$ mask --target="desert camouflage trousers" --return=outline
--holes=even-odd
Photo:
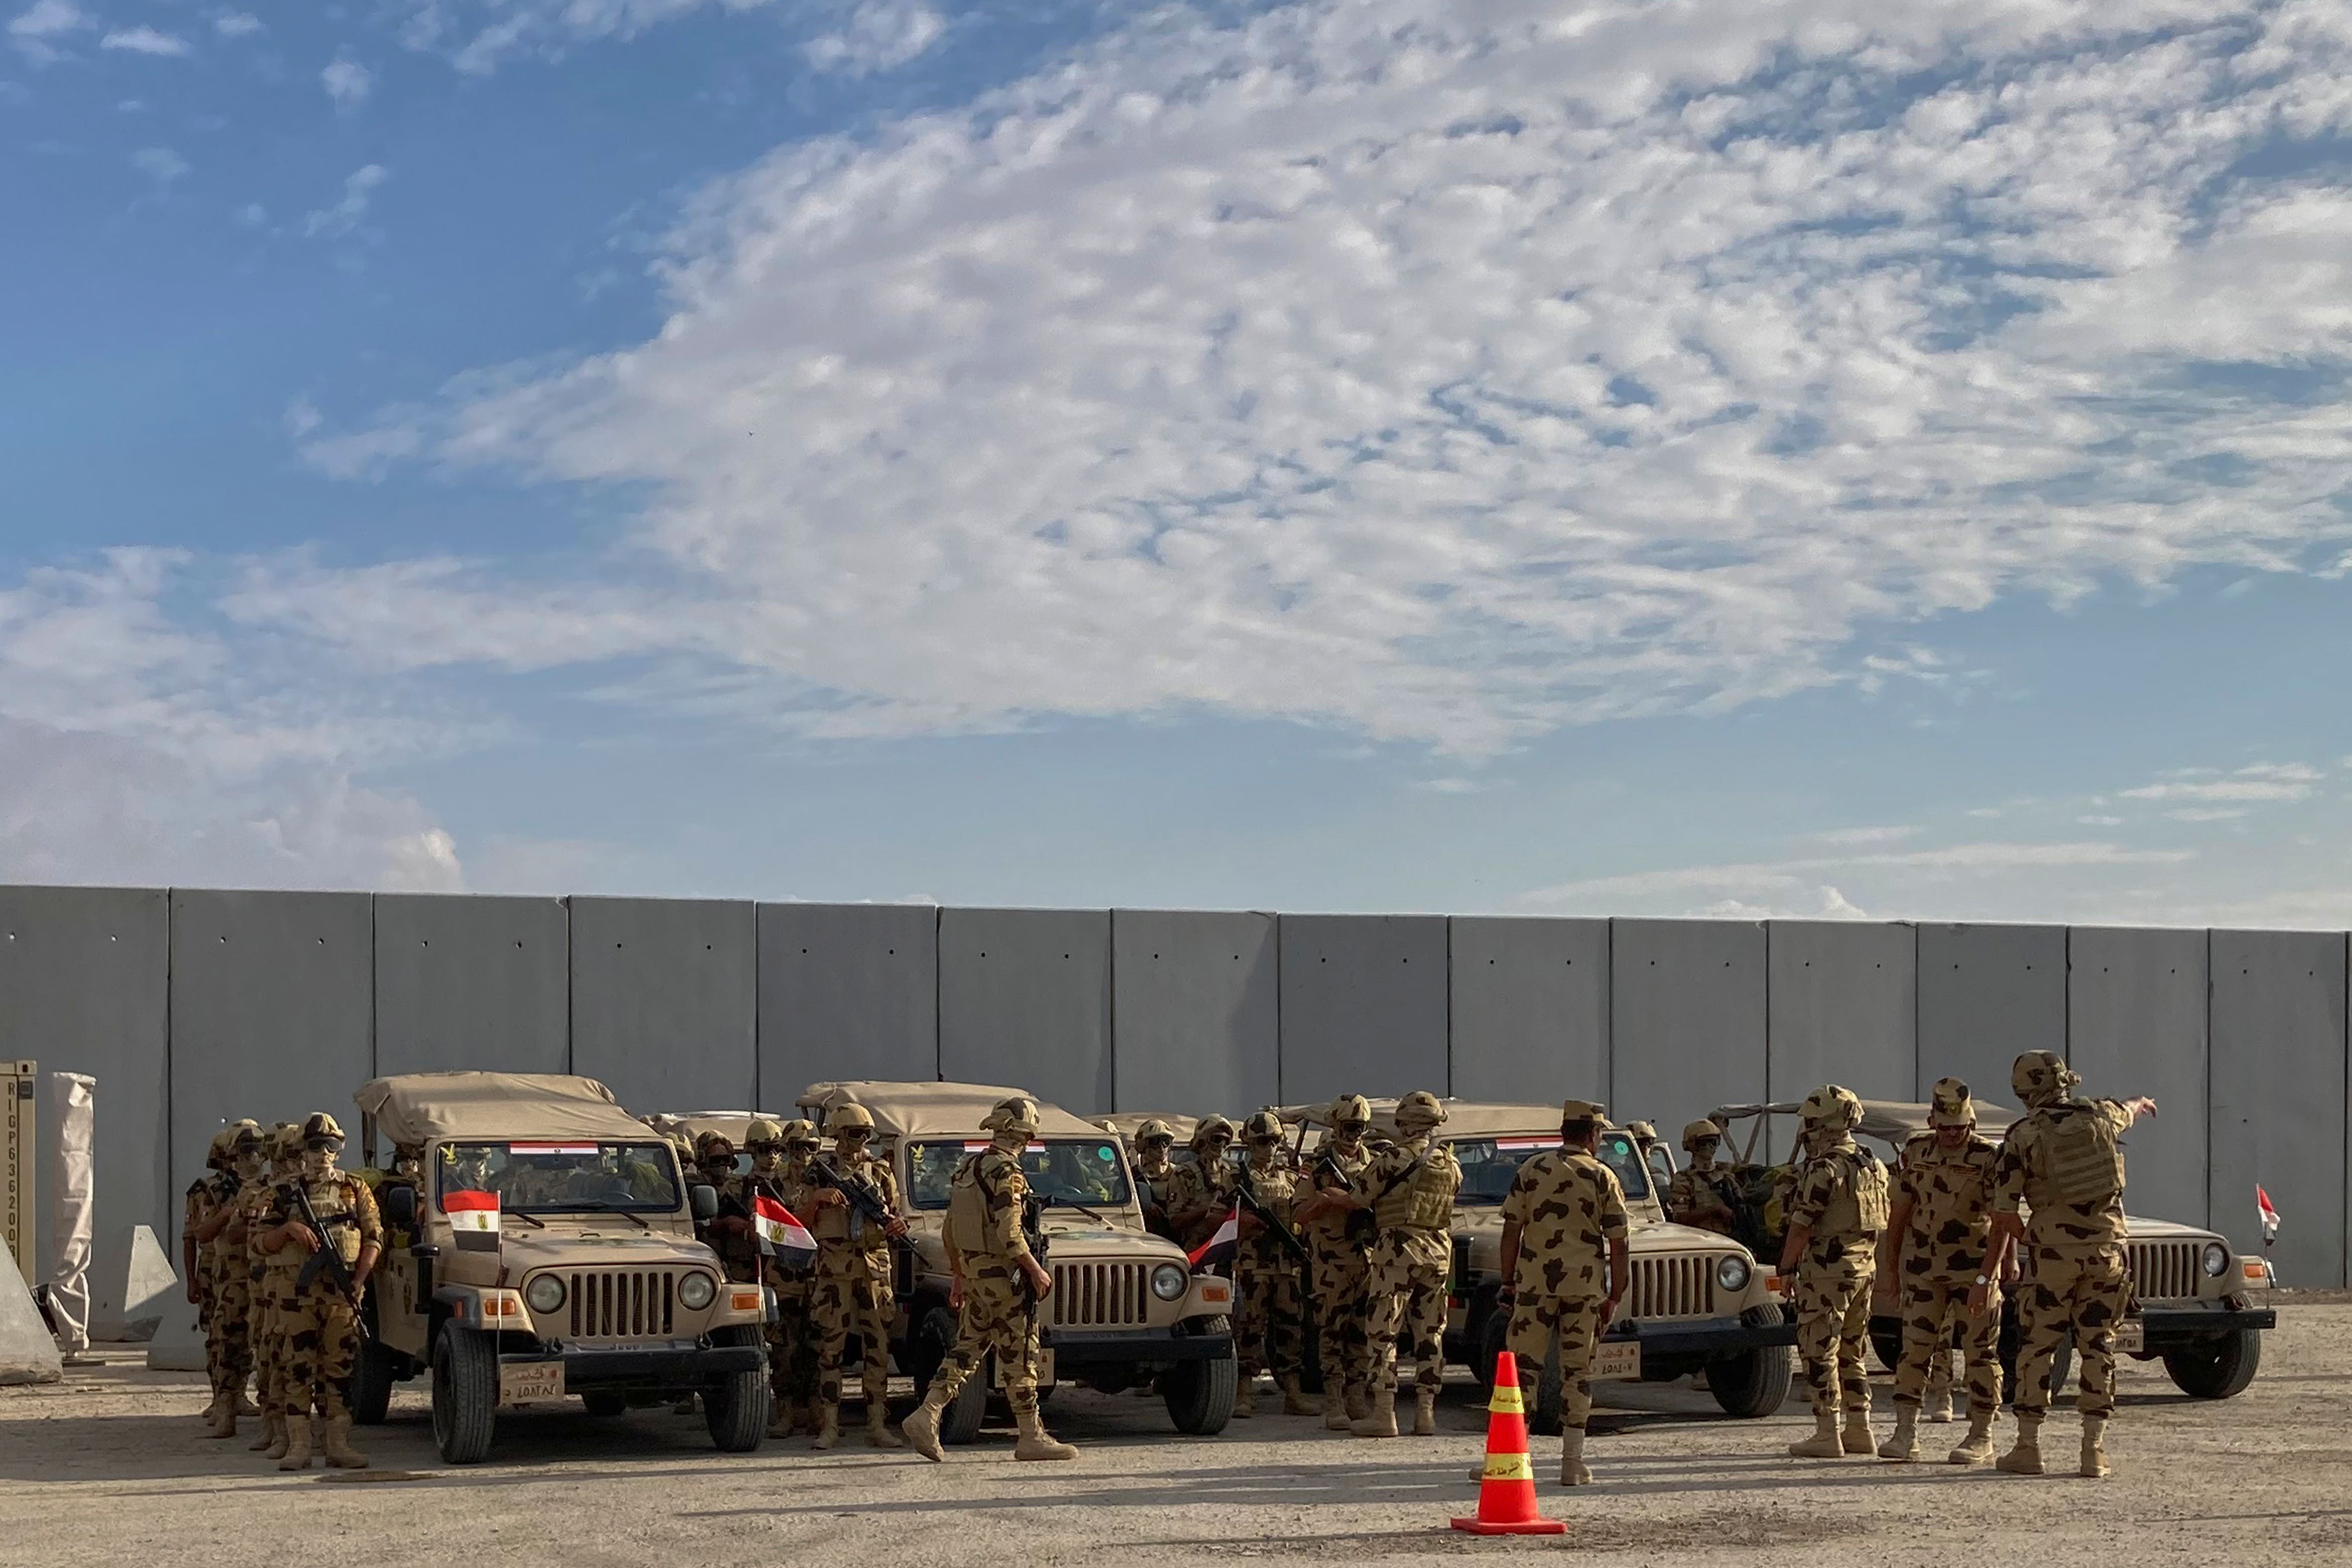
[[[314,1408],[331,1420],[350,1418],[347,1392],[359,1349],[358,1323],[352,1304],[322,1279],[299,1289],[291,1276],[283,1276],[276,1313],[283,1357],[281,1400],[277,1408],[290,1418],[305,1417]]]
[[[214,1394],[242,1394],[255,1365],[252,1324],[253,1284],[246,1269],[217,1269],[211,1278],[205,1310],[208,1378]]]
[[[1590,1369],[1593,1348],[1604,1326],[1600,1321],[1601,1299],[1543,1298],[1515,1302],[1507,1331],[1507,1344],[1520,1364],[1519,1379],[1522,1389],[1537,1387],[1543,1367],[1557,1346],[1561,1385],[1563,1426],[1580,1431],[1587,1426],[1591,1404]]]
[[[1311,1307],[1318,1340],[1318,1354],[1324,1390],[1336,1396],[1348,1387],[1368,1385],[1370,1362],[1370,1343],[1367,1332],[1369,1268],[1364,1253],[1350,1247],[1335,1248],[1318,1245],[1314,1249],[1310,1283]]]
[[[266,1270],[257,1279],[248,1279],[248,1337],[252,1349],[257,1405],[267,1413],[275,1414],[282,1408],[285,1393],[285,1357],[278,1300],[279,1284],[290,1284],[291,1277]]]
[[[1795,1302],[1798,1320],[1798,1350],[1808,1384],[1811,1411],[1817,1415],[1845,1411],[1867,1413],[1871,1401],[1866,1362],[1874,1264],[1873,1249],[1811,1247],[1798,1266]]]
[[[843,1362],[848,1339],[853,1333],[861,1341],[863,1393],[869,1405],[878,1409],[887,1395],[890,1334],[895,1315],[895,1299],[886,1256],[879,1265],[869,1266],[857,1257],[831,1268],[824,1258],[811,1289],[809,1309],[816,1340],[817,1398],[822,1405],[838,1405],[843,1388]]]
[[[1970,1414],[1990,1415],[1997,1412],[2002,1397],[2002,1375],[1999,1353],[2001,1295],[1993,1288],[1986,1312],[1973,1316],[1967,1310],[1972,1280],[1906,1279],[1901,1302],[1902,1352],[1895,1380],[1895,1402],[1899,1405],[1920,1405],[1926,1394],[1951,1385],[1949,1346],[1957,1333],[1963,1354]]]
[[[1245,1381],[1263,1372],[1271,1372],[1278,1378],[1299,1374],[1303,1366],[1305,1321],[1297,1264],[1286,1254],[1270,1260],[1244,1257],[1238,1260],[1235,1282],[1237,1303],[1234,1330],[1239,1374]]]
[[[2078,1410],[2084,1415],[2111,1415],[2115,1402],[2115,1329],[2128,1309],[2130,1284],[2124,1247],[2117,1244],[2084,1256],[2053,1258],[2046,1249],[2035,1249],[2033,1279],[2018,1287],[2020,1344],[2013,1403],[2019,1413],[2044,1414],[2052,1399],[2050,1378],[2056,1352],[2070,1337],[2074,1341],[2080,1362]]]
[[[1035,1311],[1027,1301],[1016,1268],[1009,1263],[983,1262],[966,1271],[956,1342],[944,1358],[928,1386],[950,1402],[992,1352],[996,1357],[1008,1405],[1018,1415],[1036,1410],[1039,1354]]]
[[[802,1404],[814,1400],[817,1387],[817,1338],[812,1308],[814,1281],[811,1275],[770,1269],[766,1279],[775,1300],[775,1318],[765,1324],[772,1396],[781,1404]]]
[[[1366,1331],[1370,1346],[1369,1384],[1375,1389],[1398,1387],[1397,1362],[1401,1338],[1407,1342],[1417,1368],[1416,1387],[1434,1389],[1443,1385],[1444,1340],[1452,1247],[1448,1232],[1400,1228],[1382,1237],[1374,1247],[1370,1260]]]

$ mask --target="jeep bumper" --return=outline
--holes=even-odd
[[[1146,1366],[1182,1362],[1224,1359],[1234,1354],[1234,1336],[1226,1331],[1189,1331],[1181,1328],[1108,1331],[1051,1331],[1044,1336],[1044,1345],[1052,1351],[1057,1372],[1091,1366],[1121,1365]]]
[[[637,1347],[588,1349],[557,1344],[533,1351],[500,1352],[500,1364],[562,1363],[567,1392],[590,1388],[674,1389],[699,1385],[730,1374],[757,1370],[765,1364],[764,1348],[757,1345],[704,1347],[688,1342]]]
[[[2140,1319],[2144,1327],[2146,1352],[2154,1354],[2206,1342],[2244,1330],[2268,1330],[2275,1328],[2276,1315],[2273,1308],[2235,1307],[2225,1301],[2192,1303],[2142,1303]]]
[[[1612,1342],[1636,1341],[1641,1344],[1645,1363],[1652,1358],[1696,1358],[1713,1360],[1742,1354],[1757,1349],[1795,1345],[1798,1333],[1794,1322],[1751,1323],[1739,1317],[1624,1324],[1602,1337]]]

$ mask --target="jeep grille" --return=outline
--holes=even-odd
[[[1147,1266],[1139,1263],[1057,1263],[1053,1266],[1054,1289],[1047,1299],[1047,1321],[1052,1327],[1093,1328],[1142,1326],[1147,1323]]]
[[[2200,1241],[2132,1241],[2128,1247],[2129,1264],[2137,1294],[2143,1300],[2189,1299],[2198,1293]]]
[[[667,1337],[673,1331],[676,1275],[667,1269],[617,1269],[593,1272],[575,1272],[568,1275],[571,1333],[579,1338]]]
[[[1632,1292],[1626,1310],[1634,1319],[1708,1316],[1715,1312],[1715,1258],[1708,1256],[1681,1256],[1662,1258],[1637,1257],[1632,1259]]]

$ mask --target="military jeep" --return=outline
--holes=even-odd
[[[1230,1280],[1192,1272],[1183,1249],[1146,1231],[1121,1137],[1041,1100],[1041,1126],[1023,1159],[1027,1180],[1040,1200],[1053,1288],[1038,1307],[1045,1357],[1040,1395],[1060,1379],[1077,1379],[1106,1394],[1149,1386],[1158,1390],[1178,1431],[1213,1436],[1230,1420],[1237,1388]],[[941,1237],[953,1172],[967,1154],[987,1147],[992,1136],[980,1123],[999,1101],[1025,1090],[958,1083],[855,1081],[812,1084],[799,1098],[803,1114],[821,1125],[832,1108],[855,1100],[875,1118],[877,1157],[888,1159],[899,1185],[913,1245],[898,1255],[899,1315],[891,1349],[898,1365],[922,1391],[956,1341],[957,1314],[948,1304],[950,1277]],[[992,1359],[985,1374],[971,1378],[941,1421],[943,1441],[966,1444],[977,1438],[998,1377]]]
[[[717,1202],[709,1188],[686,1183],[669,1147],[619,1108],[604,1084],[571,1076],[447,1071],[373,1079],[357,1093],[363,1151],[373,1164],[378,1142],[423,1149],[421,1188],[387,1182],[378,1190],[387,1228],[414,1236],[414,1244],[382,1259],[362,1306],[369,1325],[351,1388],[355,1420],[381,1423],[394,1383],[430,1373],[435,1440],[446,1463],[474,1464],[488,1454],[499,1410],[580,1398],[593,1416],[699,1395],[713,1441],[723,1452],[752,1451],[764,1438],[766,1393],[761,1291],[726,1283],[714,1253],[693,1238],[694,1220]]]

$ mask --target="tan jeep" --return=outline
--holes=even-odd
[[[1193,1273],[1182,1248],[1146,1231],[1121,1137],[1042,1100],[1041,1126],[1023,1162],[1033,1191],[1040,1199],[1054,1288],[1040,1304],[1048,1388],[1054,1380],[1077,1378],[1103,1393],[1156,1386],[1180,1432],[1213,1436],[1231,1416],[1237,1386],[1229,1279]],[[955,1083],[857,1081],[814,1083],[799,1097],[803,1114],[818,1122],[835,1106],[855,1100],[876,1121],[877,1156],[889,1159],[900,1187],[915,1247],[901,1258],[893,1354],[920,1392],[955,1341],[957,1314],[947,1305],[949,1277],[941,1238],[953,1171],[992,1138],[980,1122],[998,1102],[1024,1089]],[[940,1426],[945,1441],[969,1442],[978,1436],[995,1377],[992,1363],[988,1376],[970,1379]]]
[[[717,1201],[708,1186],[687,1186],[670,1147],[620,1109],[604,1084],[572,1076],[450,1072],[375,1079],[357,1092],[363,1150],[372,1164],[379,1143],[422,1147],[425,1191],[389,1182],[378,1190],[387,1229],[407,1232],[414,1245],[386,1252],[364,1303],[373,1336],[363,1345],[352,1388],[356,1419],[382,1421],[394,1383],[431,1371],[434,1435],[444,1460],[477,1463],[489,1451],[499,1410],[580,1396],[593,1415],[700,1394],[713,1442],[724,1452],[752,1451],[764,1437],[766,1389],[761,1290],[727,1285],[713,1252],[694,1239],[695,1218]]]

